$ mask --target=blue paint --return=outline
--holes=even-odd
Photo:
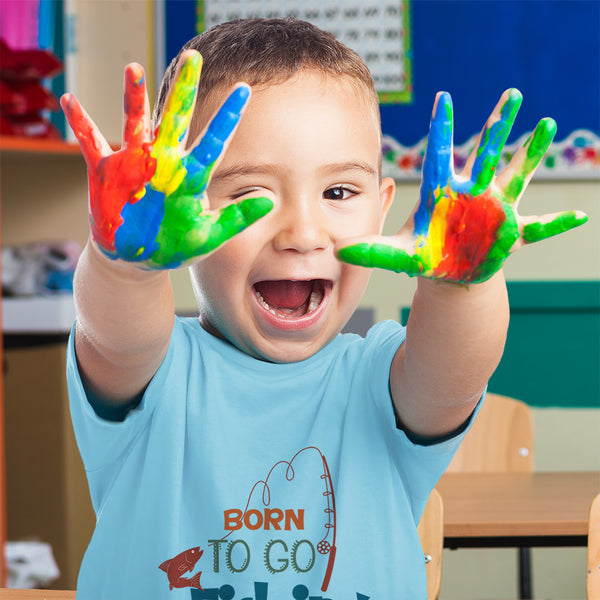
[[[165,198],[164,194],[147,185],[145,194],[142,199],[133,204],[127,203],[121,213],[124,222],[115,233],[115,245],[118,256],[123,259],[136,262],[146,260],[160,246],[155,242],[165,211],[164,204]]]
[[[451,177],[452,173],[452,147],[453,125],[453,112],[452,99],[448,93],[443,92],[439,98],[435,113],[432,118],[429,135],[423,174],[423,179],[420,191],[420,201],[419,206],[414,216],[414,232],[416,236],[423,236],[427,235],[432,214],[435,207],[435,190],[440,186],[445,186]]]

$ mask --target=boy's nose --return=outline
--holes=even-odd
[[[332,241],[326,224],[326,220],[319,207],[317,202],[297,201],[291,202],[281,209],[278,218],[278,229],[273,238],[273,245],[277,251],[291,250],[301,253],[305,253],[327,248]]]

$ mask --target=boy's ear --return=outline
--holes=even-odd
[[[382,230],[389,210],[393,201],[395,193],[395,182],[393,178],[389,177],[386,177],[382,179],[380,186],[380,196],[379,194],[381,215],[380,224],[380,229]]]

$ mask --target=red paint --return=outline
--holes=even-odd
[[[469,275],[485,261],[492,246],[498,240],[498,231],[506,218],[502,204],[489,191],[475,198],[465,194],[458,194],[456,199],[452,201],[447,214],[446,234],[444,244],[443,259],[435,270],[435,275],[456,281],[463,281],[468,279]]]
[[[115,251],[115,233],[123,222],[121,215],[122,210],[126,203],[133,203],[137,201],[146,183],[150,181],[156,169],[156,159],[150,156],[151,144],[144,144],[140,147],[132,147],[124,148],[109,156],[100,159],[96,173],[89,177],[90,201],[90,222],[94,238],[103,249],[110,251]]]

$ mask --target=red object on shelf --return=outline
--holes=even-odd
[[[47,119],[36,113],[29,113],[29,114],[5,116],[0,115],[0,135],[7,136],[13,136],[33,138],[39,138],[62,139],[60,131]]]
[[[0,78],[0,109],[3,116],[11,115],[32,113],[45,110],[58,111],[60,108],[57,98],[45,87],[37,80],[5,80]]]
[[[37,79],[50,78],[55,76],[61,72],[63,67],[61,61],[53,53],[48,50],[39,49],[21,50],[12,50],[4,41],[0,40],[0,74],[3,79]]]
[[[56,76],[62,69],[62,63],[51,51],[40,49],[12,50],[4,41],[0,40],[0,135],[48,139],[61,139],[61,134],[58,128],[42,113],[47,110],[55,111],[60,109],[57,98],[43,85],[42,79]]]

